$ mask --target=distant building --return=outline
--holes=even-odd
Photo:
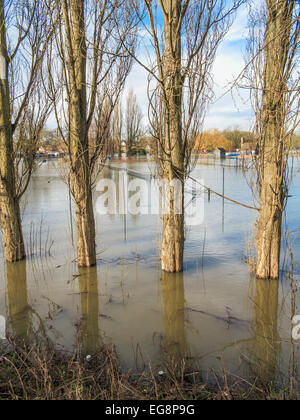
[[[243,143],[241,147],[241,150],[242,154],[246,154],[247,155],[251,153],[252,151],[252,145],[250,143],[246,142],[247,143]]]
[[[35,158],[64,158],[66,154],[64,150],[60,149],[61,150],[56,150],[54,151],[51,147],[46,149],[42,147],[38,149],[38,150],[35,154]]]
[[[243,137],[241,140],[241,154],[244,155],[252,155],[254,156],[259,154],[259,148],[258,143],[255,147],[255,143],[251,142],[245,142]]]
[[[221,159],[225,159],[226,157],[226,150],[224,148],[218,147],[220,148],[215,149],[214,153],[213,151],[215,157]]]

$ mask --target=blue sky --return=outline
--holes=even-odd
[[[247,25],[248,11],[245,5],[238,13],[234,23],[219,49],[217,58],[214,67],[215,92],[217,99],[215,103],[211,105],[205,124],[205,128],[216,128],[223,129],[228,127],[237,125],[246,130],[250,129],[253,123],[253,115],[251,107],[248,100],[248,91],[239,92],[239,96],[235,91],[234,98],[230,93],[222,97],[223,94],[228,91],[228,83],[232,82],[240,73],[243,69],[245,65],[244,55],[245,53],[245,40],[247,36]]]

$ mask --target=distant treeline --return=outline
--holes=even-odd
[[[255,137],[252,133],[248,131],[244,131],[237,129],[232,129],[228,128],[227,130],[221,131],[217,129],[213,129],[205,131],[200,135],[197,140],[195,145],[195,149],[206,151],[212,151],[219,147],[223,148],[228,151],[236,149],[241,149],[243,138],[244,144],[248,144],[253,145],[255,150]]]
[[[245,145],[248,146],[254,150],[256,147],[256,142],[255,135],[249,131],[244,131],[237,128],[228,128],[222,131],[216,129],[206,130],[199,136],[195,144],[195,149],[202,151],[212,151],[219,147],[223,148],[227,151],[234,150],[242,148],[242,138]],[[48,130],[44,129],[42,134],[39,146],[51,150],[56,151],[64,149],[64,145],[57,135],[57,130]],[[137,149],[139,154],[145,154],[147,146],[148,144],[153,150],[155,141],[149,136],[140,136],[137,140],[132,150],[128,155],[132,155]],[[293,135],[292,148],[300,148],[300,133]],[[115,140],[112,136],[111,143],[112,154],[117,151],[117,147],[115,144]],[[123,139],[126,143],[126,138]]]
[[[200,135],[197,140],[195,145],[195,149],[206,151],[212,151],[219,147],[223,148],[228,151],[233,150],[245,148],[255,150],[257,145],[257,141],[254,133],[249,131],[244,131],[237,128],[234,129],[228,128],[223,131],[217,129],[213,129],[205,131]],[[300,148],[300,133],[298,133],[293,136],[292,141],[292,148]]]

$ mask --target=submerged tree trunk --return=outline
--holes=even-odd
[[[268,279],[278,279],[280,272],[280,261],[282,217],[284,205],[284,178],[286,169],[285,148],[285,98],[287,94],[286,66],[290,48],[289,42],[290,38],[293,7],[288,0],[267,0],[268,12],[265,37],[264,89],[263,96],[261,154],[261,173],[260,214],[257,229],[257,262],[256,273],[258,278]]]
[[[67,66],[68,70],[70,87],[69,94],[69,123],[70,155],[71,187],[75,202],[76,208],[77,238],[77,247],[78,265],[81,267],[89,267],[96,264],[95,224],[93,208],[88,137],[87,104],[86,72],[87,62],[87,53],[85,27],[84,4],[83,0],[78,1],[69,0],[70,13],[66,2],[63,2],[63,7],[64,21],[66,29],[66,36],[68,51],[68,61]]]
[[[94,354],[101,349],[102,342],[99,327],[99,319],[100,315],[99,306],[98,280],[97,275],[97,267],[85,270],[81,269],[79,271],[80,276],[79,279],[79,283],[81,299],[81,318],[80,339],[83,353]]]
[[[9,94],[8,73],[8,56],[6,42],[6,36],[4,8],[4,0],[0,1],[0,43],[1,41],[0,50],[1,69],[0,82],[0,214],[1,226],[4,243],[6,260],[10,262],[15,262],[21,260],[25,257],[25,250],[22,232],[19,201],[16,195],[15,182],[14,162],[13,139]]]
[[[161,258],[162,270],[168,272],[183,272],[184,241],[184,208],[183,204],[184,194],[184,154],[182,136],[182,97],[183,93],[181,69],[182,69],[181,56],[182,52],[181,41],[181,31],[177,29],[180,25],[181,2],[173,2],[169,0],[164,0],[164,6],[167,15],[174,16],[170,23],[165,15],[164,17],[165,37],[165,47],[163,60],[164,76],[164,149],[163,177],[170,185],[175,182],[179,183],[181,191],[175,188],[171,188],[169,194],[165,194],[164,206],[163,229]],[[181,203],[177,203],[180,199]]]
[[[268,386],[272,385],[276,379],[276,372],[279,355],[280,345],[280,341],[278,331],[278,306],[279,284],[277,280],[273,280],[257,279],[256,284],[256,295],[254,301],[255,318],[254,329],[255,333],[254,342],[254,370],[260,382]]]
[[[7,263],[6,267],[7,279],[7,291],[8,305],[9,319],[11,324],[14,337],[22,339],[29,342],[30,337],[32,336],[31,309],[28,302],[26,267],[26,262],[24,261],[16,264]]]

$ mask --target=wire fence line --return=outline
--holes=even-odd
[[[188,176],[189,179],[202,187],[203,189],[200,194],[206,193],[215,195],[223,199],[232,203],[251,210],[260,211],[260,209],[256,207],[245,204],[224,195],[224,193],[222,194],[205,185],[198,180],[190,176]],[[150,173],[146,173],[138,171],[134,171],[127,168],[114,166],[109,164],[103,164],[103,166],[111,170],[121,172],[121,171],[125,172],[129,176],[130,176],[152,182],[150,181],[153,179],[157,179],[158,177]],[[190,194],[196,197],[199,193],[196,188],[191,190],[187,188],[185,192]]]
[[[150,181],[153,179],[157,178],[156,176],[150,173],[142,172],[129,169],[130,168],[114,166],[110,164],[102,164],[103,167],[111,170],[119,172],[123,172],[127,173],[128,176],[130,176],[148,181]]]
[[[215,157],[200,157],[196,158],[197,160],[197,164],[199,165],[212,166],[227,167],[225,168],[247,169],[248,167],[247,163],[250,161],[253,161],[253,157],[249,155],[248,156],[246,155],[247,156],[237,157],[239,156],[233,157],[227,157],[224,159],[219,158]]]

